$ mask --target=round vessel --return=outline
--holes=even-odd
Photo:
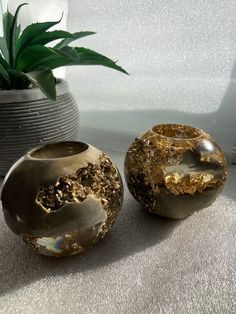
[[[20,236],[27,243],[29,247],[41,254],[53,256],[65,256],[78,254],[89,248],[109,231],[116,219],[121,209],[123,198],[123,187],[120,175],[116,167],[108,156],[103,152],[88,144],[80,142],[62,142],[46,145],[30,151],[15,163],[8,173],[4,181],[1,193],[1,197],[5,220],[12,231]]]
[[[126,179],[129,190],[136,200],[142,204],[144,208],[151,212],[162,216],[176,219],[180,219],[184,218],[192,213],[208,206],[214,201],[223,188],[227,176],[226,162],[223,153],[212,137],[202,130],[190,126],[175,124],[163,124],[154,126],[143,135],[137,138],[128,150],[125,161],[125,171]]]

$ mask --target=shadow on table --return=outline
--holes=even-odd
[[[15,236],[6,228],[0,239],[0,275],[1,279],[0,294],[5,294],[22,288],[34,282],[49,276],[62,276],[80,272],[84,272],[106,266],[112,263],[146,249],[168,238],[173,230],[180,222],[166,219],[154,216],[142,210],[134,200],[130,200],[125,203],[121,214],[117,222],[110,233],[101,241],[86,253],[79,256],[61,259],[39,256],[29,250],[19,238]]]

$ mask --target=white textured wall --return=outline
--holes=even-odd
[[[95,30],[99,34],[81,40],[80,44],[89,47],[115,59],[132,74],[128,77],[112,70],[96,67],[74,67],[67,70],[67,77],[71,84],[71,88],[78,100],[81,110],[152,110],[152,117],[156,117],[157,122],[173,121],[193,124],[204,128],[212,133],[226,150],[230,150],[233,146],[236,133],[235,121],[236,115],[236,87],[232,79],[236,76],[236,0],[230,0],[137,0],[121,0],[117,1],[105,0],[69,0],[69,8],[68,27],[71,31],[82,30]]]
[[[68,28],[74,31],[80,29],[96,30],[99,34],[83,40],[82,44],[98,50],[119,61],[133,76],[127,78],[121,74],[107,70],[95,68],[75,68],[67,74],[78,90],[78,94],[83,101],[84,107],[89,109],[104,108],[128,109],[132,107],[141,108],[172,108],[176,106],[176,102],[180,102],[177,107],[185,110],[209,112],[219,106],[232,71],[236,57],[236,0],[216,0],[167,0],[133,0],[129,1],[123,0],[117,1],[105,0],[101,1],[95,0],[69,0],[69,11]],[[207,92],[211,104],[206,102],[205,93],[202,95],[202,89],[209,83],[213,90]]]
[[[60,25],[55,28],[64,29],[66,28],[66,21],[68,2],[67,0],[24,0],[26,1],[20,0],[3,0],[4,4],[8,2],[8,5],[10,12],[14,13],[16,9],[20,4],[24,3],[28,3],[29,5],[22,8],[20,12],[19,19],[23,27],[31,23],[36,22],[50,21],[59,20],[63,12],[65,13]]]

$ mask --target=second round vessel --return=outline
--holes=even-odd
[[[136,200],[142,204],[144,208],[153,213],[170,218],[179,219],[184,218],[194,212],[210,205],[216,198],[223,188],[227,176],[226,162],[223,153],[212,137],[200,129],[185,125],[175,124],[161,124],[153,127],[134,141],[127,153],[125,161],[125,172],[127,184],[130,191]]]

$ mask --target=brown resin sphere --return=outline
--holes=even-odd
[[[125,161],[125,174],[127,183],[129,190],[136,200],[142,204],[144,208],[153,213],[163,216],[176,219],[182,219],[194,212],[210,205],[216,198],[223,188],[226,179],[227,171],[225,158],[220,148],[210,136],[200,129],[194,128],[189,126],[174,124],[162,124],[155,126],[140,137],[136,138],[134,142],[128,150]]]
[[[43,255],[56,256],[65,256],[78,254],[89,248],[107,233],[115,221],[121,208],[123,199],[123,186],[119,172],[108,156],[92,146],[81,142],[63,142],[47,145],[29,152],[14,164],[5,178],[2,189],[1,196],[5,220],[11,230],[20,236],[34,250]]]

